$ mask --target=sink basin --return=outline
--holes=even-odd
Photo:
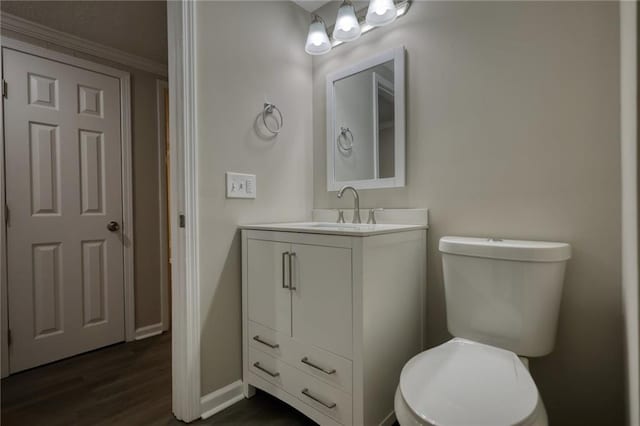
[[[423,225],[376,224],[330,223],[332,222],[296,222],[294,223],[279,223],[267,224],[245,225],[240,228],[244,229],[265,230],[289,232],[298,232],[337,235],[365,236],[422,229],[428,228]]]

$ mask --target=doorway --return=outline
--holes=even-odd
[[[2,47],[3,78],[7,89],[4,100],[6,229],[9,371],[13,373],[122,341],[133,337],[133,253],[131,187],[131,151],[129,121],[129,74],[121,71],[5,38]]]

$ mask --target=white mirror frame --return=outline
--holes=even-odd
[[[326,80],[326,95],[327,141],[326,145],[327,153],[327,191],[337,191],[346,184],[358,189],[371,189],[401,187],[405,187],[405,149],[406,143],[405,134],[406,130],[405,105],[405,51],[404,47],[390,49],[344,69],[328,74]],[[394,177],[346,181],[335,181],[335,139],[337,134],[335,111],[335,82],[392,60],[394,64],[394,118],[395,132],[394,136],[395,164],[395,172]]]

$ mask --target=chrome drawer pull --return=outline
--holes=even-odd
[[[332,409],[336,407],[336,403],[327,403],[314,396],[310,394],[307,388],[306,388],[301,391],[302,394],[316,402],[321,404],[327,408]]]
[[[309,361],[308,357],[301,358],[301,362],[324,373],[330,375],[336,373],[336,369],[327,369],[317,365]]]
[[[279,348],[279,344],[275,343],[271,343],[262,339],[259,335],[257,335],[253,337],[253,341],[254,340],[273,349],[275,349]]]
[[[272,372],[265,368],[261,366],[259,362],[256,362],[252,365],[256,368],[260,370],[274,378],[279,376],[281,374],[278,372]]]
[[[288,252],[283,252],[282,255],[282,288],[285,289],[289,289],[290,287],[286,285],[286,271],[285,267],[286,263],[286,257],[290,255],[290,253]],[[289,274],[290,272],[290,267],[289,269]],[[289,258],[289,262],[291,261]]]

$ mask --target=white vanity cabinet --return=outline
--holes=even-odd
[[[242,232],[243,286],[243,376],[246,397],[251,397],[255,386],[283,400],[320,424],[337,425],[363,425],[390,424],[393,420],[393,400],[402,367],[407,360],[422,350],[426,277],[426,229],[412,229],[388,233],[362,232],[352,235],[348,233],[292,232],[275,227],[244,227]]]

